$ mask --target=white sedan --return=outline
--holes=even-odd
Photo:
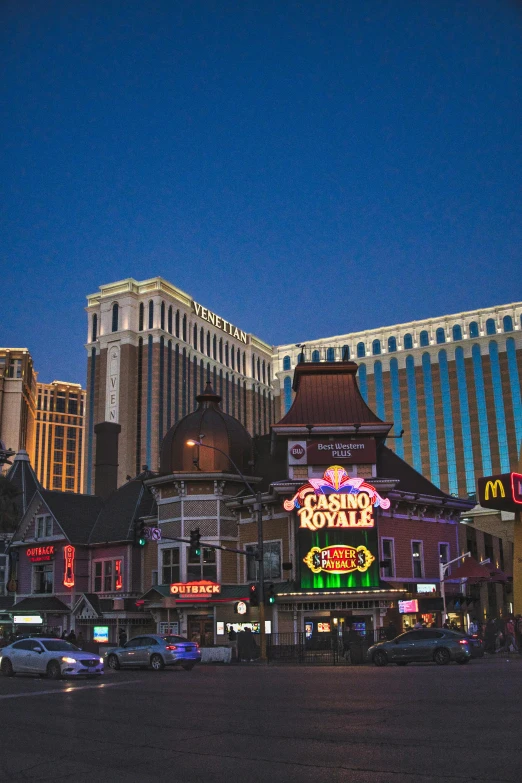
[[[51,679],[58,679],[71,676],[98,676],[104,673],[103,658],[91,653],[83,651],[67,641],[54,638],[26,638],[15,642],[1,650],[0,669],[4,676],[11,677],[18,673],[45,675]]]

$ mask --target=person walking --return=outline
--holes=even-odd
[[[513,619],[509,617],[505,622],[503,638],[503,643],[497,652],[518,652],[518,650],[515,638],[515,629]]]
[[[73,629],[72,628],[67,638],[68,641],[72,644],[76,644],[76,635]]]
[[[396,638],[397,634],[397,630],[395,625],[391,619],[388,625],[385,630],[385,636],[386,640],[390,641]]]
[[[124,646],[127,640],[127,635],[124,629],[122,627],[119,631],[119,643],[120,647]]]
[[[477,635],[478,633],[478,625],[476,620],[477,619],[473,617],[469,625],[468,633],[471,635]]]

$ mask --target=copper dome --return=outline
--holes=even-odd
[[[163,475],[178,472],[193,472],[198,469],[204,472],[220,472],[231,473],[235,472],[226,455],[230,457],[242,473],[252,474],[253,446],[251,437],[243,425],[235,418],[223,412],[220,406],[221,397],[213,391],[211,383],[207,383],[204,393],[197,396],[198,408],[183,418],[168,431],[162,442],[160,457],[160,471]],[[196,446],[191,447],[186,444],[189,439],[202,440],[203,445],[215,448],[208,448]],[[225,453],[220,453],[216,448]]]

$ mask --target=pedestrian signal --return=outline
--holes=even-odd
[[[251,584],[250,587],[250,591],[249,595],[250,599],[250,604],[252,607],[256,607],[259,605],[258,592],[257,585],[255,584]]]

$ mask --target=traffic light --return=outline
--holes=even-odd
[[[139,546],[146,546],[147,540],[145,533],[146,524],[144,520],[140,520],[137,527],[137,533],[136,538]]]
[[[259,606],[258,592],[256,584],[251,584],[250,587],[250,591],[249,595],[250,599],[250,603],[251,607],[255,607]]]
[[[189,557],[192,559],[199,558],[201,554],[200,533],[200,528],[195,529],[190,531],[190,536]]]
[[[275,592],[274,585],[270,584],[267,589],[268,603],[270,604],[274,604],[275,602]]]

